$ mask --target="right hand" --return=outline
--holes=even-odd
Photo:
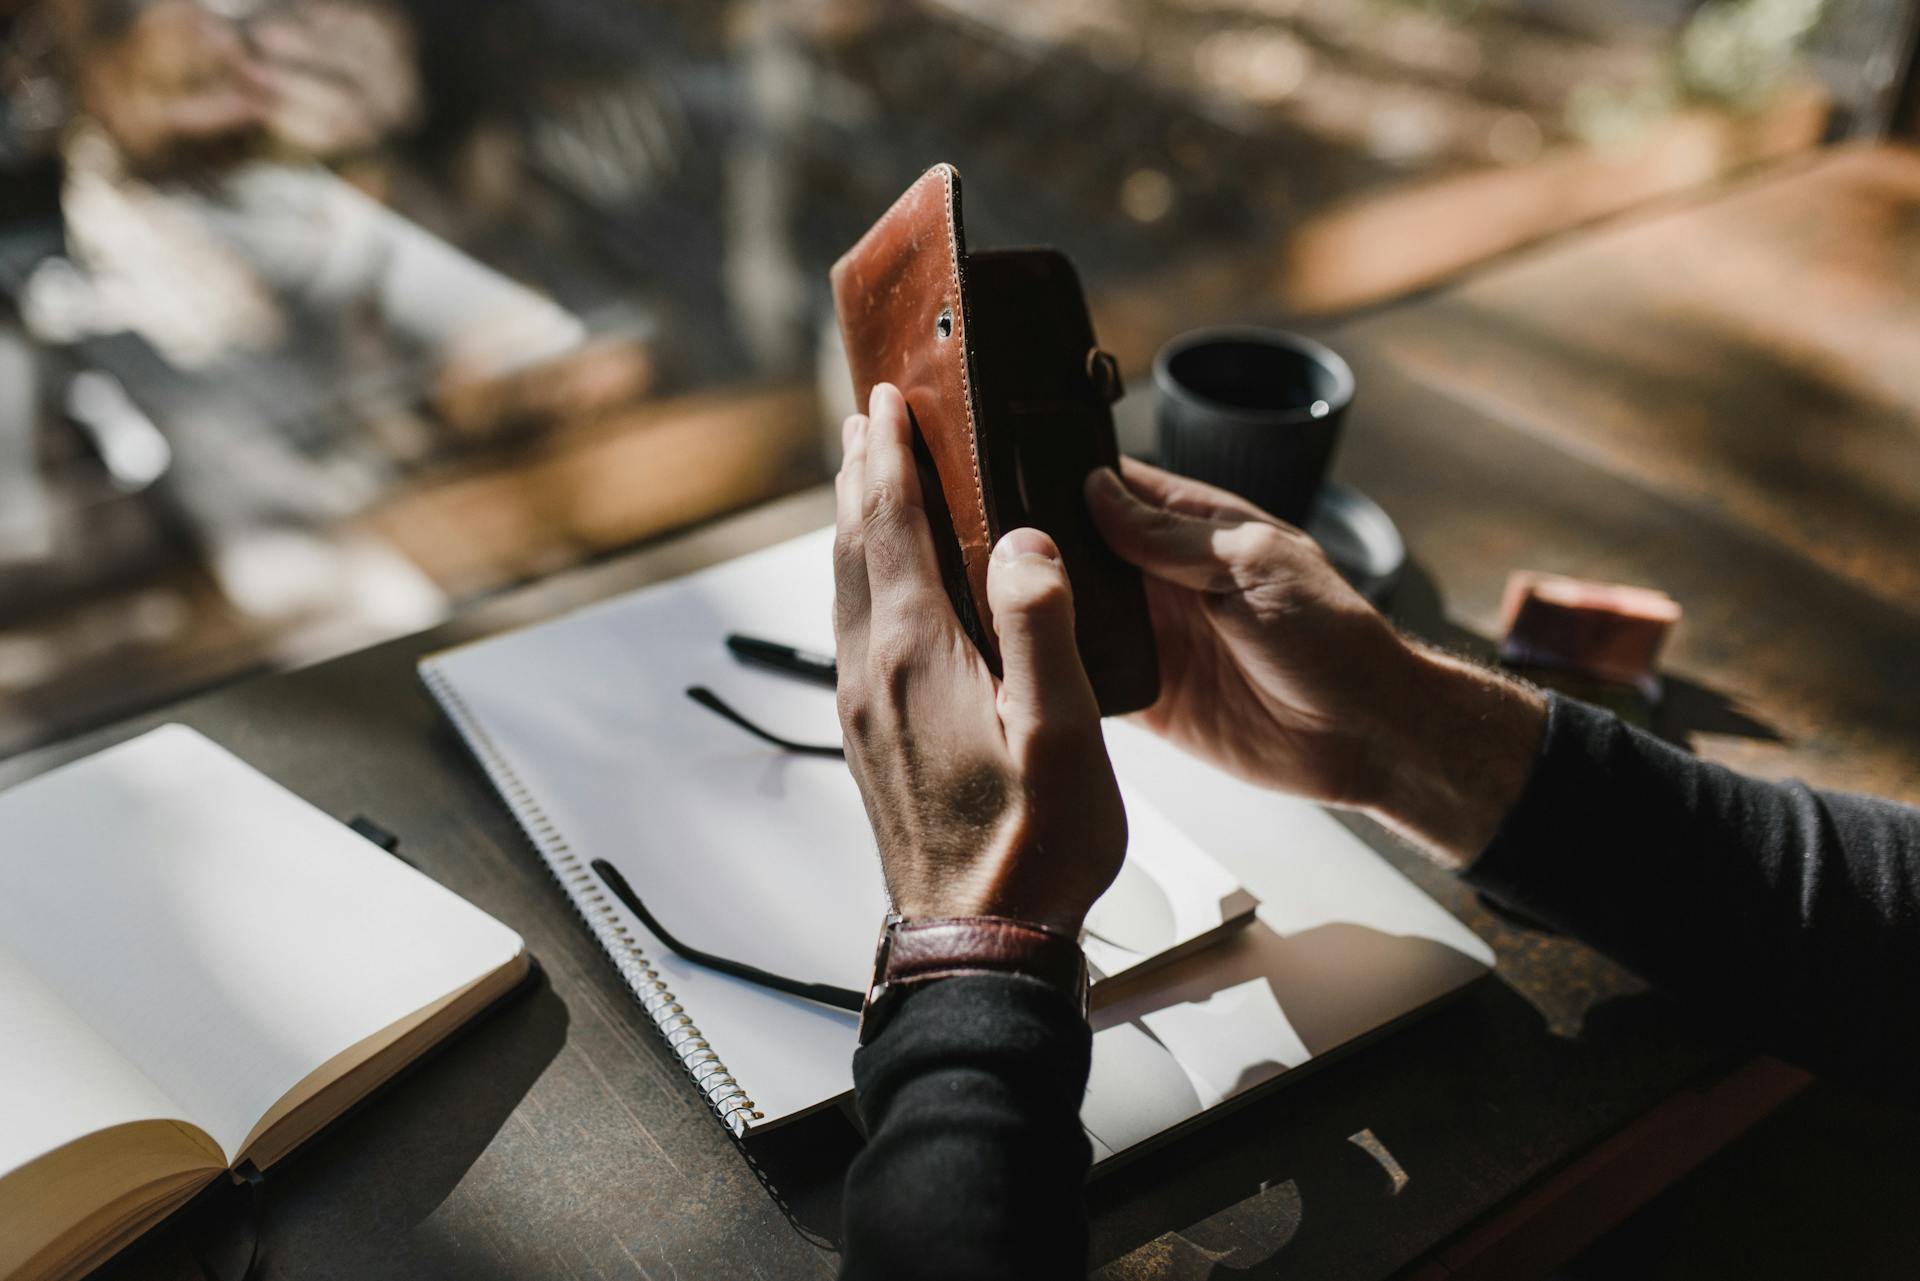
[[[1127,459],[1123,477],[1105,468],[1092,474],[1085,485],[1090,514],[1114,552],[1143,571],[1162,669],[1162,695],[1141,717],[1147,726],[1188,751],[1258,785],[1373,814],[1451,864],[1465,863],[1489,840],[1526,781],[1544,724],[1545,704],[1536,693],[1498,676],[1406,640],[1341,577],[1314,540],[1237,495]]]
[[[1105,468],[1090,475],[1085,491],[1093,520],[1115,553],[1143,570],[1162,663],[1162,694],[1141,719],[1159,734],[1245,779],[1330,804],[1363,805],[1368,800],[1366,758],[1382,700],[1382,683],[1396,681],[1408,664],[1406,646],[1391,626],[1343,580],[1309,536],[1226,491],[1126,458],[1124,478]]]

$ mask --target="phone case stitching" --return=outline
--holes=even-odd
[[[952,168],[942,164],[941,171],[943,180],[948,238],[947,244],[953,290],[952,306],[956,316],[959,342],[955,344],[955,365],[960,399],[965,410],[968,429],[969,456],[977,503],[973,513],[986,540],[991,543],[992,533],[986,522],[984,488],[980,472],[978,437],[969,387],[965,355],[970,336],[966,329],[965,309],[962,302],[958,260],[958,238],[953,216]]]

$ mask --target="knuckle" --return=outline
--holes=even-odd
[[[1227,556],[1237,585],[1243,588],[1284,575],[1314,546],[1304,534],[1268,522],[1260,521],[1243,524],[1225,535]]]
[[[890,479],[876,479],[868,482],[862,498],[862,519],[869,528],[886,533],[892,533],[905,523],[910,506],[900,487]]]
[[[1286,533],[1277,525],[1262,521],[1249,521],[1236,529],[1232,536],[1242,559],[1257,562],[1265,562],[1285,553],[1287,546]]]
[[[863,538],[859,526],[842,527],[836,534],[833,545],[833,557],[836,573],[844,575],[859,565],[863,559]]]
[[[884,480],[868,479],[860,497],[860,510],[862,523],[870,528],[886,524],[893,516],[897,503],[897,497],[891,484]]]

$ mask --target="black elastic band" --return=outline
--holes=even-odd
[[[357,815],[345,824],[352,830],[398,860],[419,871],[418,865],[405,855],[399,852],[400,837],[364,815]]]
[[[832,985],[795,980],[690,947],[672,936],[648,910],[619,871],[605,859],[595,859],[589,864],[617,899],[672,952],[685,959],[722,973],[828,1006],[858,1013],[864,1007],[865,993]]]
[[[685,690],[686,696],[760,740],[794,753],[844,759],[845,753],[841,746],[802,743],[787,739],[761,727],[734,709],[706,686],[692,686]]]
[[[230,1171],[233,1181],[246,1189],[246,1207],[242,1217],[250,1230],[250,1242],[246,1265],[236,1281],[255,1281],[262,1258],[262,1247],[267,1224],[267,1205],[264,1176],[252,1161],[247,1161]],[[208,1281],[221,1281],[220,1273],[208,1263],[203,1251],[196,1245],[192,1249],[195,1261]]]

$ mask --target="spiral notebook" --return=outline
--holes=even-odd
[[[808,742],[839,742],[832,691],[737,664],[723,644],[732,630],[823,641],[801,618],[816,611],[818,581],[782,568],[811,542],[745,560],[550,622],[431,657],[422,674],[600,943],[724,1120],[738,1132],[791,1119],[848,1092],[856,1016],[688,963],[663,946],[609,891],[591,865],[601,858],[614,865],[664,927],[691,946],[782,975],[857,990],[865,988],[877,929],[886,909],[877,855],[860,796],[841,760],[781,752],[685,696],[688,685],[705,685],[783,736]],[[1090,913],[1084,943],[1097,980],[1170,961],[1251,920],[1256,903],[1239,881],[1137,795],[1127,797],[1130,854],[1115,884]]]
[[[686,944],[786,976],[863,988],[885,900],[866,816],[842,761],[779,752],[684,697],[686,686],[707,685],[762,726],[802,743],[839,741],[832,692],[737,664],[723,646],[732,631],[830,650],[831,531],[823,530],[720,566],[423,660],[421,675],[626,983],[721,1120],[741,1137],[842,1099],[850,1090],[855,1017],[688,963],[668,950],[604,886],[590,864],[611,861],[664,927]],[[1082,1119],[1102,1159],[1130,1150],[1464,984],[1491,962],[1484,945],[1319,809],[1235,782],[1119,722],[1107,722],[1133,836],[1126,871],[1089,919],[1088,954],[1117,994],[1096,1018],[1095,1071]],[[1303,1027],[1286,1006],[1313,1014]]]

